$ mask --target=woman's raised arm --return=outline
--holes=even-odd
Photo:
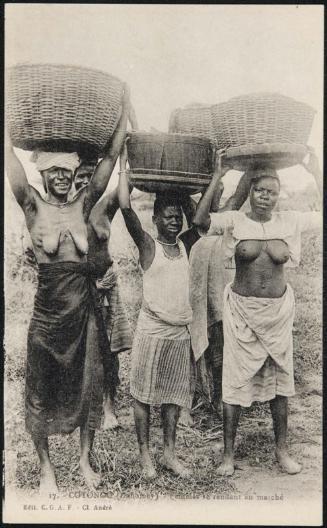
[[[309,158],[308,163],[306,163],[302,162],[302,164],[306,170],[314,176],[318,189],[321,199],[323,196],[323,176],[321,171],[320,168],[318,159],[315,153],[313,148],[309,147]]]
[[[130,198],[130,187],[126,171],[127,155],[126,143],[120,158],[120,166],[118,190],[119,205],[128,231],[139,250],[141,267],[145,270],[150,266],[153,260],[155,252],[155,247],[153,239],[147,232],[143,230],[141,223],[136,213],[132,208]]]
[[[250,189],[252,180],[252,171],[248,169],[242,176],[239,181],[236,189],[234,194],[226,201],[224,207],[220,208],[218,212],[223,212],[231,210],[239,210],[246,200],[249,194]]]
[[[105,191],[111,176],[125,139],[126,134],[127,122],[130,111],[129,104],[129,88],[125,85],[123,98],[122,113],[117,127],[113,136],[107,153],[97,167],[87,188],[87,197],[90,209],[95,204]]]
[[[14,151],[8,131],[5,128],[5,165],[6,171],[10,184],[11,188],[16,199],[19,205],[24,209],[31,200],[31,193],[29,184],[26,175],[24,168]]]
[[[198,205],[193,221],[193,225],[203,230],[207,231],[210,226],[210,216],[209,214],[214,197],[218,191],[220,184],[221,179],[225,173],[229,170],[228,166],[222,168],[222,158],[224,151],[217,152],[216,167],[215,172],[211,181],[206,191],[202,197]]]

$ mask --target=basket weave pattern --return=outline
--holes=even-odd
[[[214,127],[213,116],[211,106],[204,105],[202,106],[192,106],[182,109],[177,109],[172,112],[169,125],[169,132],[174,133],[188,134],[196,136],[208,138],[212,140],[216,140],[216,135]]]
[[[103,150],[116,128],[120,113],[123,89],[123,85],[120,80],[108,74],[96,70],[64,65],[39,64],[35,65],[27,64],[20,64],[8,69],[6,77],[6,116],[9,130],[14,146],[29,150],[46,147],[51,150],[51,144],[58,141],[63,144],[66,151],[75,150],[80,146],[87,145],[99,152]]]
[[[274,143],[307,144],[312,125],[315,111],[310,106],[279,94],[261,93],[238,97],[212,107],[213,121],[220,148],[267,143]]]
[[[315,112],[309,105],[299,102],[289,97],[274,93],[257,93],[233,98],[228,101],[215,105],[192,106],[181,109],[176,109],[171,115],[169,127],[169,131],[196,135],[216,140],[218,148],[235,147],[267,143],[306,144],[308,140],[312,125]]]

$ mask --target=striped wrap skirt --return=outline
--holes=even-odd
[[[190,337],[179,339],[169,339],[146,334],[137,329],[134,338],[131,359],[131,368],[130,387],[131,395],[140,402],[152,405],[173,404],[191,409],[195,385],[195,364],[190,344]]]

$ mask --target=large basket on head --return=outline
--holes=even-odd
[[[169,191],[193,194],[198,192],[210,182],[214,168],[215,154],[215,143],[204,138],[178,134],[131,132],[127,144],[128,158],[132,183],[139,189],[146,192],[164,192]]]
[[[210,105],[198,104],[196,105],[190,105],[184,108],[175,109],[171,114],[169,124],[169,133],[175,133],[190,134],[195,136],[208,138],[214,140],[216,139],[216,135],[214,126],[212,110]]]
[[[109,74],[97,70],[65,65],[43,64],[20,64],[9,68],[6,73],[6,118],[10,135],[14,146],[27,150],[67,151],[90,152],[99,154],[103,152],[117,125],[120,116],[123,90],[123,83],[117,78]]]
[[[313,122],[315,110],[308,105],[297,101],[289,97],[274,93],[257,93],[233,98],[226,102],[212,106],[213,122],[219,148],[228,147],[228,155],[233,166],[241,170],[245,169],[258,163],[271,165],[276,168],[283,168],[301,162],[306,152],[305,146],[308,140]]]

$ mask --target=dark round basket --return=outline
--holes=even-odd
[[[120,115],[123,90],[123,84],[119,79],[101,71],[73,66],[50,64],[20,64],[7,69],[6,76],[6,100],[5,109],[8,128],[14,146],[27,150],[65,151],[69,152],[74,151],[81,153],[100,153],[104,151],[117,125]]]
[[[210,182],[214,168],[215,154],[215,143],[207,139],[188,135],[155,133],[134,132],[129,134],[129,138],[127,142],[127,147],[131,178],[134,185],[141,190],[148,192],[181,191],[192,194],[197,192]]]

